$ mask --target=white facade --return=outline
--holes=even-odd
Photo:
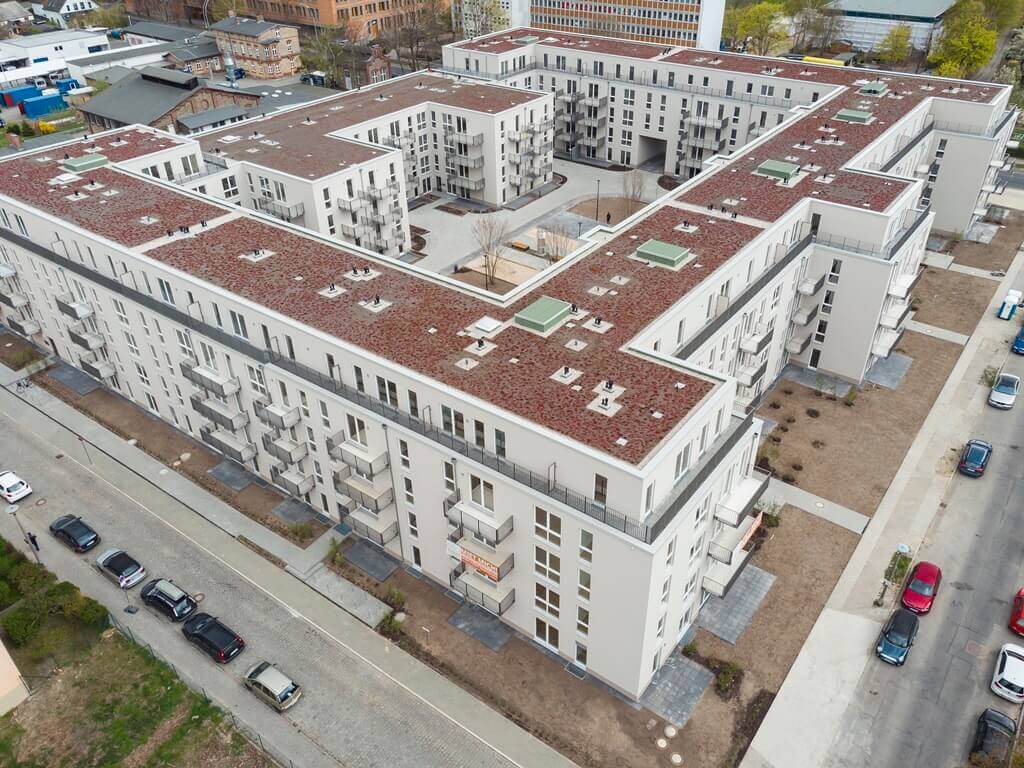
[[[919,51],[928,52],[941,35],[942,27],[942,19],[912,20],[877,18],[847,14],[843,14],[842,33],[843,39],[848,40],[854,49],[860,51],[875,51],[893,28],[904,25],[910,28],[909,43],[912,48]]]
[[[109,45],[104,32],[84,30],[65,30],[26,36],[16,36],[0,41],[0,86],[5,87],[66,70],[68,60],[109,50]]]
[[[44,3],[32,2],[31,8],[34,15],[38,18],[44,19],[62,29],[69,29],[69,22],[74,16],[93,11],[100,7],[92,0],[48,0]]]

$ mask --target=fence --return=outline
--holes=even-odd
[[[244,736],[249,743],[269,759],[282,768],[303,768],[273,746],[266,743],[259,732],[236,718],[229,708],[221,707],[222,711],[226,714],[234,729]],[[152,646],[138,638],[128,625],[121,622],[115,615],[108,613],[110,625],[114,628],[124,637],[134,644],[147,651],[151,657],[167,665],[174,672],[175,676],[195,693],[201,696],[208,702],[214,702],[203,686],[190,680],[179,672],[178,668],[168,659],[158,653]]]

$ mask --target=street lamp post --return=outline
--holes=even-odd
[[[29,546],[29,548],[37,564],[41,564],[41,562],[37,552],[29,540],[26,532],[17,515],[19,507],[15,504],[11,504],[6,507],[6,511],[14,518],[21,532],[23,539]]]
[[[597,181],[597,194],[595,206],[595,220],[600,221],[599,209],[600,193],[600,178]]]

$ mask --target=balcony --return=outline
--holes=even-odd
[[[902,274],[895,276],[890,285],[888,291],[889,295],[901,299],[906,299],[920,280],[924,272],[923,267],[915,274]]]
[[[786,351],[794,355],[800,355],[805,351],[810,343],[812,336],[812,332],[808,332],[800,336],[794,335],[786,342]]]
[[[507,515],[501,520],[463,501],[459,501],[456,493],[454,503],[445,502],[445,513],[448,520],[454,525],[485,540],[493,546],[500,544],[511,534],[514,528],[514,520],[511,514]]]
[[[362,197],[358,196],[351,199],[339,198],[337,200],[337,205],[340,210],[351,213],[356,212],[366,205],[367,201]]]
[[[872,354],[878,357],[884,358],[888,357],[902,336],[903,330],[893,330],[886,328],[880,328],[877,334],[871,349]]]
[[[450,141],[457,144],[464,144],[470,147],[479,147],[483,145],[484,137],[484,133],[472,133],[449,131],[446,130],[445,137],[446,142]]]
[[[813,296],[820,292],[825,283],[826,275],[823,273],[817,278],[806,277],[798,284],[797,289],[798,293],[804,296]]]
[[[249,421],[248,413],[237,408],[226,404],[212,398],[204,398],[198,394],[192,394],[190,399],[193,409],[202,416],[227,430],[236,431],[246,425]]]
[[[597,148],[603,145],[606,140],[606,137],[602,135],[596,136],[583,136],[579,138],[578,143],[585,146],[588,146]]]
[[[28,304],[28,297],[23,293],[0,283],[0,302],[13,309],[18,309]]]
[[[271,466],[271,478],[274,484],[284,488],[293,496],[303,497],[314,488],[314,478],[310,475],[306,475],[297,467],[290,468],[283,470],[275,466]]]
[[[746,564],[750,557],[750,552],[741,549],[736,554],[732,563],[727,565],[719,562],[713,563],[705,575],[702,584],[703,589],[713,595],[720,598],[725,597]]]
[[[90,304],[88,302],[76,300],[72,293],[68,293],[56,298],[56,304],[59,311],[63,314],[76,320],[82,320],[87,318],[92,315],[93,311]]]
[[[304,458],[308,452],[307,443],[294,440],[286,433],[276,437],[271,434],[264,434],[262,440],[264,448],[269,454],[286,464],[294,464]]]
[[[12,265],[4,262],[0,262],[0,280],[11,278],[17,274],[16,268]]]
[[[479,191],[484,189],[486,183],[484,178],[474,179],[463,177],[456,177],[454,181],[456,185],[474,191]]]
[[[351,240],[365,237],[370,233],[370,228],[363,223],[354,224],[348,222],[340,224],[341,235]]]
[[[578,123],[583,126],[598,129],[603,129],[607,124],[607,117],[601,116],[584,116],[578,119]]]
[[[331,451],[331,455],[339,459],[363,475],[371,479],[389,466],[389,457],[386,450],[373,450],[353,441],[344,441],[336,446],[336,451]]]
[[[800,306],[793,314],[793,323],[799,326],[807,326],[817,317],[819,310],[819,304],[814,304],[809,307]]]
[[[511,544],[507,540],[492,547],[468,533],[460,526],[456,526],[455,530],[449,537],[448,551],[450,555],[459,559],[470,570],[474,570],[494,582],[501,582],[514,568],[514,555]]]
[[[485,163],[485,159],[482,155],[480,156],[469,157],[459,160],[459,164],[464,165],[470,169],[476,169],[483,168]]]
[[[773,336],[773,329],[764,324],[759,324],[748,334],[741,338],[739,345],[741,350],[750,354],[760,354],[770,342]]]
[[[116,370],[112,363],[95,355],[80,358],[79,363],[83,371],[95,378],[101,380],[106,380],[115,376]]]
[[[755,469],[751,475],[743,478],[733,490],[730,495],[718,503],[715,512],[715,517],[730,526],[734,527],[738,526],[745,516],[748,516],[767,487],[770,478],[768,474]]]
[[[708,553],[712,558],[725,565],[731,565],[734,561],[742,556],[742,551],[761,525],[763,513],[759,512],[757,514],[745,516],[738,527],[723,527],[710,543]]]
[[[254,408],[257,418],[266,425],[276,429],[289,429],[300,421],[300,413],[297,406],[289,406],[265,402],[261,399],[254,402]]]
[[[278,201],[263,197],[258,197],[256,200],[257,206],[261,211],[284,221],[292,221],[304,215],[304,203],[300,202],[289,204],[282,201]]]
[[[901,326],[911,311],[911,305],[909,301],[905,300],[892,300],[889,305],[883,312],[880,321],[882,327],[895,330]]]
[[[767,367],[767,359],[763,362],[740,366],[736,374],[737,380],[742,386],[749,387],[753,387],[762,378],[766,371]]]
[[[399,529],[396,510],[393,505],[380,514],[376,514],[366,508],[356,508],[350,511],[344,520],[359,536],[374,542],[383,547],[396,537]]]
[[[362,189],[360,193],[366,201],[381,201],[392,197],[398,193],[400,188],[397,182],[389,180],[379,186],[373,186]]]
[[[568,92],[561,90],[556,93],[556,100],[569,105],[577,103],[581,99],[582,95],[579,91]]]
[[[689,125],[711,127],[711,128],[720,129],[726,126],[729,121],[729,117],[717,117],[688,115],[684,120],[684,124]]]
[[[390,478],[386,476],[377,480],[366,478],[355,473],[347,466],[334,471],[334,484],[337,492],[352,499],[354,504],[364,507],[374,513],[379,514],[394,503],[394,492],[390,484]]]
[[[101,334],[89,331],[81,327],[68,329],[68,334],[70,339],[74,344],[87,351],[95,351],[105,346],[105,339]]]
[[[218,429],[214,430],[203,426],[200,430],[201,437],[204,442],[225,455],[241,463],[245,463],[252,460],[256,454],[255,446],[247,442],[243,438],[239,438],[230,433]]]
[[[22,319],[13,317],[7,319],[6,324],[17,333],[23,336],[28,337],[32,336],[40,332],[41,328],[39,323],[32,319]]]
[[[584,106],[602,109],[608,105],[608,96],[585,96],[580,99],[580,103]]]
[[[238,392],[240,386],[237,378],[225,375],[208,369],[200,365],[193,359],[188,359],[180,363],[180,368],[184,377],[196,385],[221,397],[226,398]]]
[[[467,601],[477,605],[499,616],[505,613],[515,603],[515,591],[511,584],[501,585],[494,584],[483,577],[466,568],[461,562],[450,574],[450,584],[452,589],[464,595]]]

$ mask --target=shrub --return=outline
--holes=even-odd
[[[26,603],[17,607],[3,616],[0,622],[7,636],[15,647],[22,647],[32,642],[39,633],[45,613],[34,608]]]
[[[781,477],[782,481],[789,484],[795,484],[795,480],[796,480],[795,476],[789,473],[784,473]]]
[[[42,588],[55,579],[42,565],[27,560],[20,563],[12,569],[9,580],[21,594],[28,595]]]
[[[378,628],[381,634],[391,639],[395,639],[399,637],[403,634],[402,624],[395,617],[394,612],[386,616],[381,622]]]
[[[390,587],[383,601],[390,606],[395,611],[401,611],[404,609],[406,602],[406,597],[403,592],[395,587]]]
[[[26,122],[22,122],[20,125],[20,135],[23,137],[32,137],[36,135],[35,131],[30,124]]]
[[[782,392],[787,395],[789,395],[793,394],[793,389],[789,387],[782,388]]]
[[[779,425],[776,427],[780,432],[784,433],[788,433],[789,429],[789,427],[785,425]]]
[[[811,444],[815,449],[820,449],[826,446],[825,441],[818,439],[814,439]]]
[[[987,366],[982,373],[981,380],[987,387],[991,387],[994,385],[996,377],[998,373],[998,368],[991,366]]]
[[[741,671],[737,665],[731,662],[723,662],[718,671],[716,677],[716,689],[721,694],[726,694],[730,692],[734,685],[738,682]]]
[[[857,396],[857,390],[851,387],[847,393],[843,400],[845,405],[852,407]]]
[[[691,641],[685,645],[682,650],[683,655],[689,657],[695,657],[698,653],[697,645],[695,641]]]
[[[78,600],[73,604],[73,615],[86,625],[98,629],[105,628],[109,621],[107,609],[101,604],[88,596],[80,595]]]
[[[784,420],[786,424],[791,424],[795,423],[796,419],[795,417],[791,416],[786,416]]]
[[[51,625],[45,627],[41,627],[30,649],[30,656],[36,660],[41,660],[56,653],[60,649],[67,646],[69,636],[66,626]]]
[[[300,522],[290,525],[289,530],[292,535],[293,536],[299,539],[306,539],[312,536],[313,532],[313,528],[311,522]]]
[[[765,528],[775,528],[779,526],[781,520],[780,515],[776,513],[774,514],[767,512],[763,513],[762,523]]]
[[[12,604],[17,600],[18,596],[14,589],[5,581],[0,581],[0,609],[6,608]]]
[[[818,410],[813,408],[808,408],[805,413],[811,418],[817,418],[820,414]]]
[[[71,617],[75,615],[74,606],[81,597],[80,590],[74,584],[67,582],[59,582],[47,590],[44,597],[47,612]]]
[[[802,463],[796,462],[795,462],[791,464],[791,468],[795,471],[802,471],[803,467]]]
[[[56,131],[56,127],[51,123],[39,119],[38,124],[38,130],[41,135],[46,135],[54,133]]]
[[[40,356],[33,348],[26,348],[13,353],[9,358],[10,367],[19,370],[36,361]]]
[[[781,403],[778,401],[773,400],[769,403],[769,407],[773,409],[778,409],[781,407]]]
[[[14,123],[6,126],[5,131],[6,133],[21,136],[21,129],[19,124]]]

